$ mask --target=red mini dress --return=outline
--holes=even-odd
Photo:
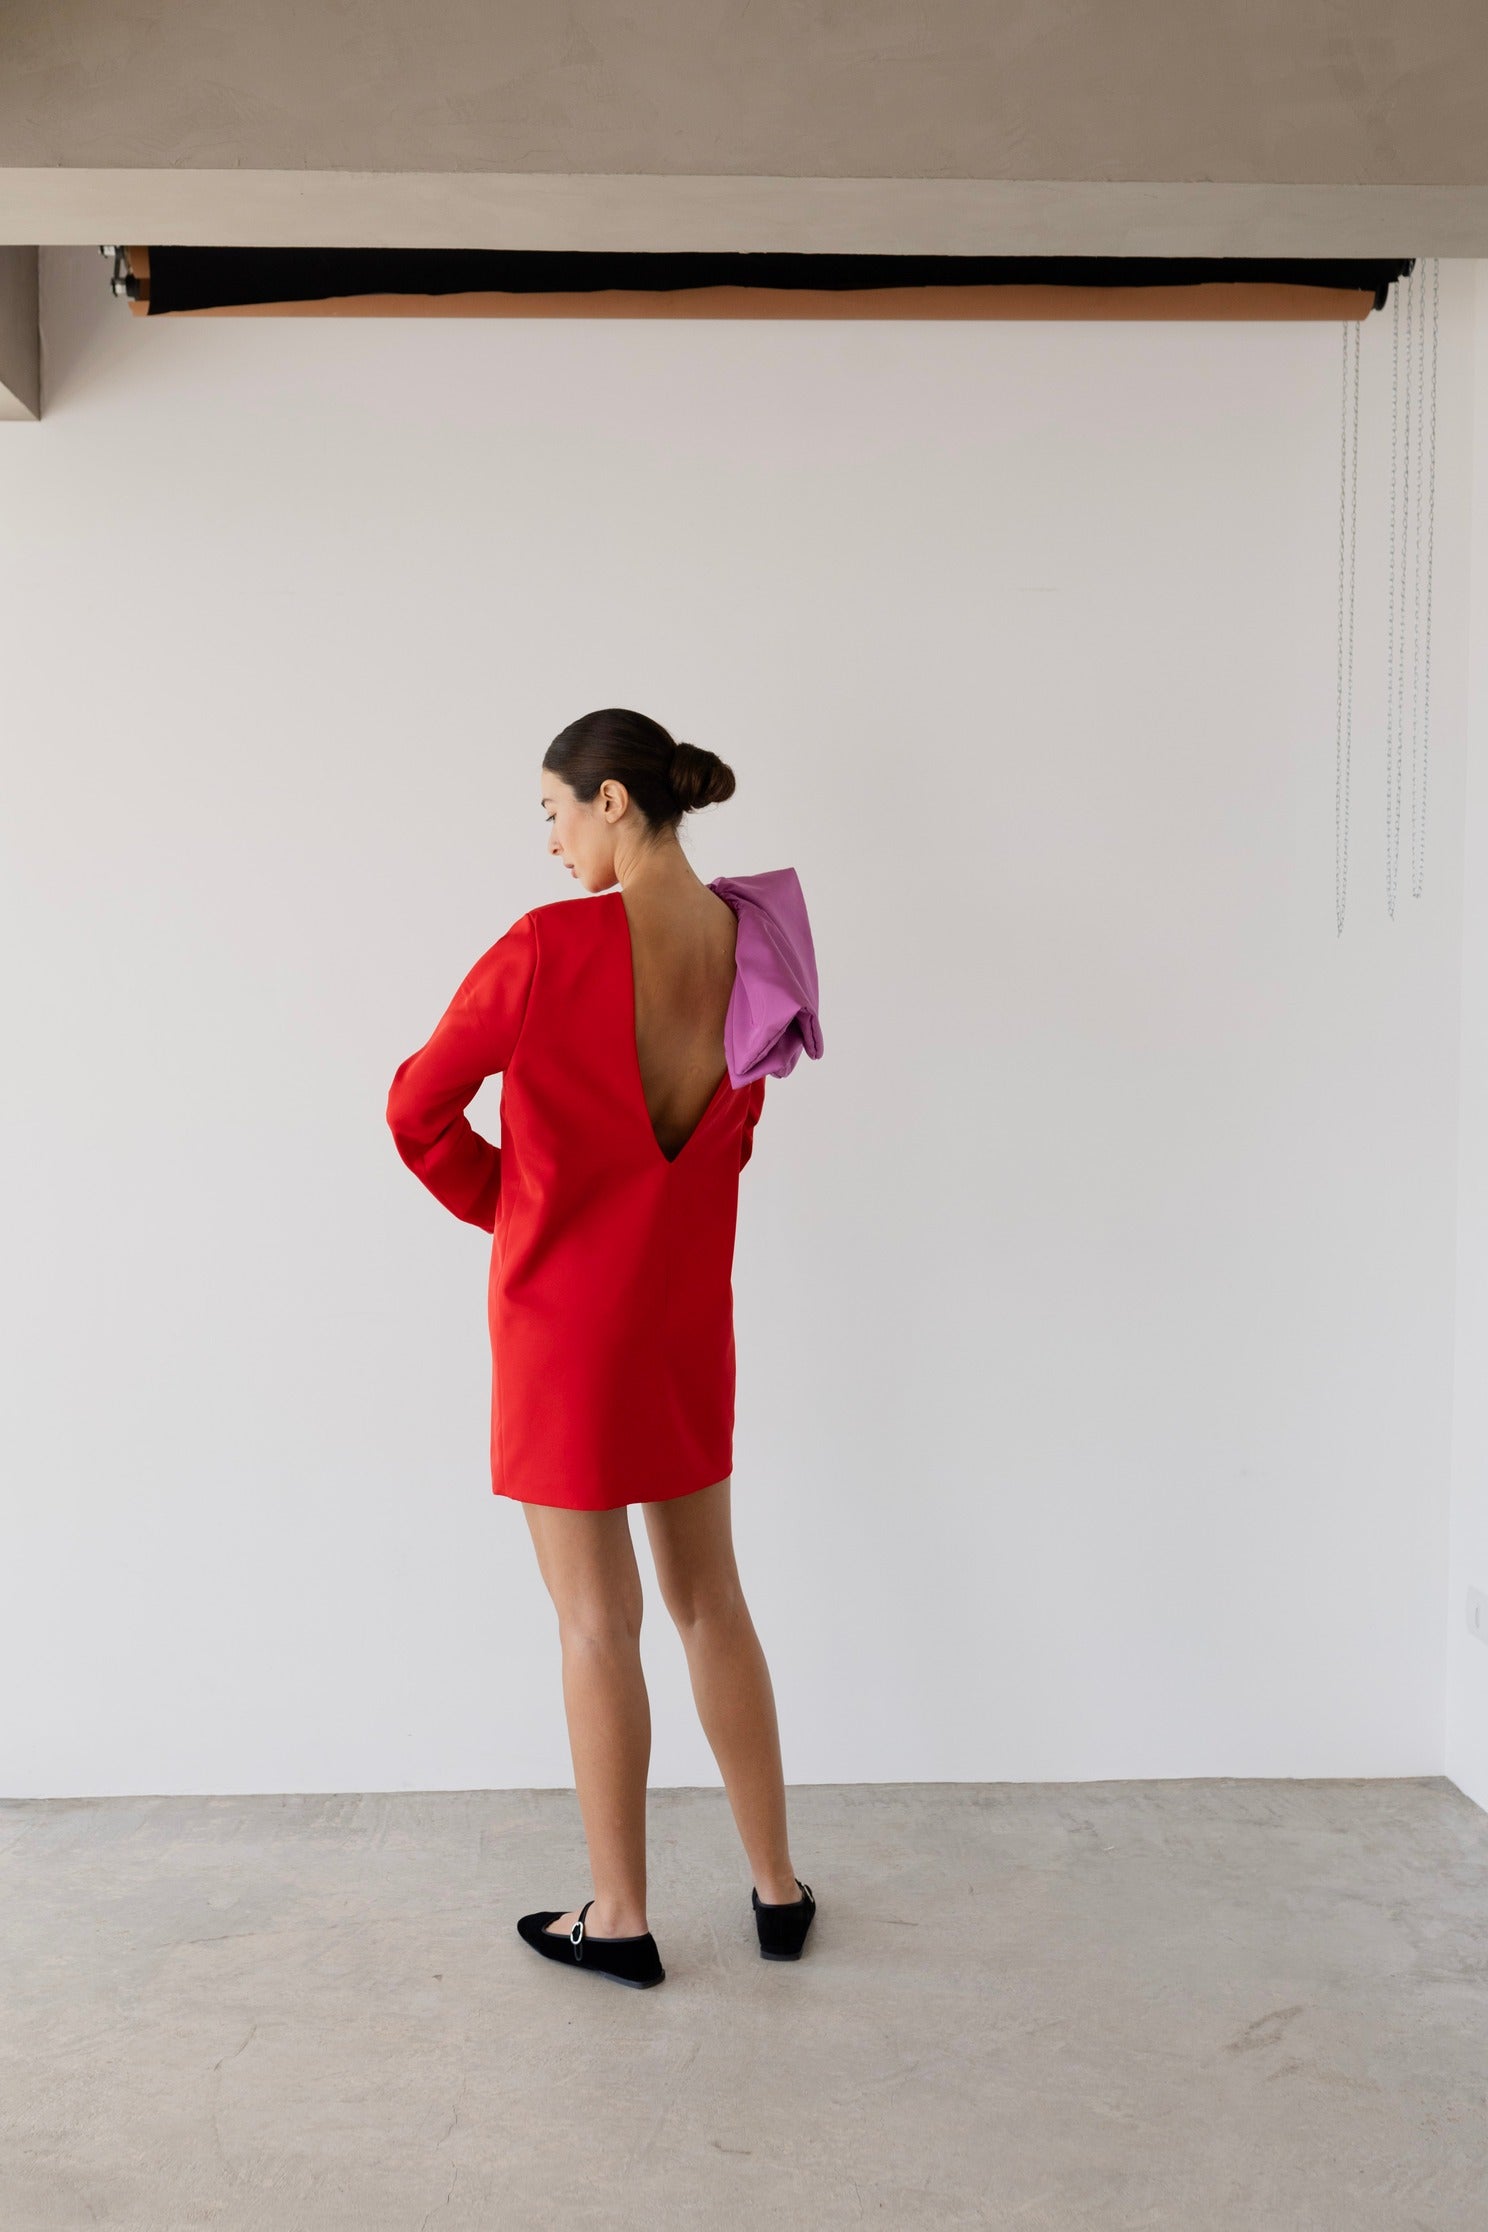
[[[739,1179],[764,1100],[765,1077],[735,1087],[726,1068],[698,1125],[674,1158],[664,1154],[650,1122],[636,1042],[632,945],[625,903],[619,890],[537,906],[524,915],[471,967],[425,1045],[398,1066],[386,1114],[401,1159],[451,1213],[493,1234],[487,1300],[492,1353],[490,1455],[492,1492],[531,1504],[593,1510],[676,1498],[731,1475],[736,1378],[732,1280]],[[475,1133],[464,1112],[483,1080],[501,1072],[500,1147]]]

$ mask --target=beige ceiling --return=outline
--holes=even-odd
[[[4,0],[0,7],[0,242],[26,252],[46,243],[765,250],[1058,256],[1476,256],[1488,253],[1488,0],[731,0],[189,0]],[[0,255],[0,379],[21,395],[35,257]]]

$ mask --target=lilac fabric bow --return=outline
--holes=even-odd
[[[794,867],[745,876],[716,878],[707,886],[731,905],[737,916],[736,979],[725,1020],[725,1050],[730,1080],[736,1088],[765,1075],[788,1076],[803,1052],[818,1060],[824,1049],[818,1013],[819,988],[813,940],[802,889]]]

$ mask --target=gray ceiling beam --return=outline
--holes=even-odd
[[[175,170],[0,170],[0,241],[30,244],[168,243],[203,246],[405,247],[611,251],[743,251],[1060,256],[1273,257],[1488,257],[1488,186],[1228,185],[1214,183],[621,176],[423,172],[418,174]]]
[[[1479,0],[1126,0],[748,0],[383,0],[332,7],[294,0],[7,0],[0,12],[0,239],[18,243],[156,241],[186,244],[1118,255],[1488,255],[1488,37]]]

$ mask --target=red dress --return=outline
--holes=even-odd
[[[765,1077],[735,1087],[726,1069],[698,1125],[673,1159],[661,1150],[647,1108],[635,1036],[632,946],[625,903],[619,890],[541,905],[524,914],[470,969],[426,1044],[397,1067],[386,1114],[401,1159],[453,1214],[493,1234],[487,1305],[493,1358],[490,1454],[493,1492],[521,1501],[573,1509],[601,1509],[686,1495],[731,1474],[735,1395],[732,1271],[739,1178],[764,1099]],[[484,1079],[501,1071],[500,1147],[476,1134],[463,1112]]]

